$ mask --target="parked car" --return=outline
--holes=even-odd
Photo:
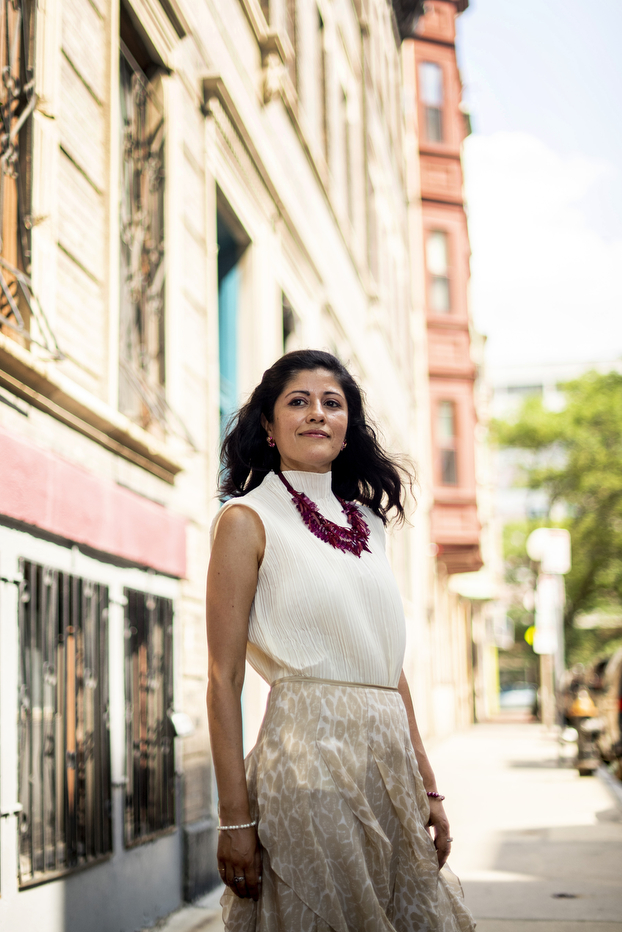
[[[608,763],[616,762],[616,776],[622,780],[622,648],[607,661],[601,661],[595,665],[588,677],[589,690],[598,710],[598,731],[596,739],[599,752],[603,760]]]
[[[501,690],[499,696],[499,707],[503,710],[527,710],[534,714],[537,707],[537,685],[526,682],[518,682],[509,685]]]

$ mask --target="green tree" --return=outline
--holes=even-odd
[[[560,523],[570,530],[572,541],[572,569],[566,578],[567,600],[566,623],[571,646],[577,636],[570,627],[575,614],[605,607],[622,606],[622,374],[589,372],[578,379],[563,385],[566,403],[562,411],[550,411],[545,408],[540,397],[533,396],[526,399],[517,419],[512,422],[495,422],[494,433],[499,445],[532,452],[524,468],[527,487],[546,490],[551,507],[556,501],[565,504],[567,517]]]

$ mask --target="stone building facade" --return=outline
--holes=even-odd
[[[467,630],[434,604],[434,559],[429,548],[430,481],[429,392],[421,261],[423,242],[416,123],[403,118],[402,81],[413,69],[404,61],[402,39],[411,32],[421,4],[380,0],[44,0],[1,0],[0,52],[3,69],[2,230],[0,320],[0,681],[0,893],[0,923],[8,928],[35,926],[43,932],[104,932],[142,927],[215,883],[216,806],[205,711],[207,656],[204,629],[204,589],[210,524],[217,511],[218,442],[225,420],[282,351],[301,346],[327,347],[348,362],[365,387],[371,409],[390,447],[418,461],[421,479],[420,505],[412,524],[389,535],[390,554],[406,604],[409,645],[406,665],[424,733],[442,732],[469,716]],[[245,744],[253,744],[267,689],[250,671],[244,689]]]

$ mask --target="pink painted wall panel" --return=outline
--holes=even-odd
[[[173,576],[184,577],[186,569],[186,519],[109,481],[93,476],[85,470],[10,433],[0,429],[0,513],[59,536],[155,569]]]

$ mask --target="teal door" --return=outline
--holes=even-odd
[[[240,282],[240,268],[236,263],[224,276],[219,283],[218,303],[219,319],[219,355],[220,377],[220,417],[221,433],[223,433],[230,418],[237,408],[238,398],[238,368],[237,364],[238,346],[238,313]]]
[[[238,407],[238,327],[241,273],[239,261],[243,249],[220,213],[217,217],[218,261],[218,283],[219,357],[220,379],[220,421],[221,435],[225,431],[227,423]]]

